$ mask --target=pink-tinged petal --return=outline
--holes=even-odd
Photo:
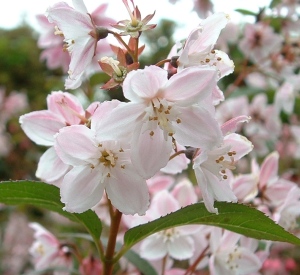
[[[181,106],[188,106],[202,100],[211,94],[213,88],[216,84],[217,80],[217,72],[215,68],[206,66],[204,67],[191,67],[184,69],[170,78],[170,79],[166,85],[163,89],[163,97],[171,102],[175,102]]]
[[[235,247],[241,236],[241,235],[235,233],[230,231],[225,230],[223,233],[221,241],[219,244],[219,249],[221,250],[230,249],[234,250]]]
[[[146,105],[150,100],[156,96],[162,86],[168,81],[167,76],[167,72],[159,67],[155,66],[149,66],[142,70],[131,71],[126,77],[123,83],[123,88],[124,96],[128,99],[133,102],[142,103],[146,101]]]
[[[185,155],[186,154],[181,154],[179,155],[178,155],[174,158],[171,159],[165,167],[160,170],[161,172],[169,174],[175,174],[180,173],[184,170],[188,168],[188,163],[189,165],[190,161]],[[185,150],[185,147],[181,146],[178,146],[178,143],[177,145],[177,151],[184,150]],[[171,155],[175,153],[175,152],[173,149]]]
[[[111,201],[113,205],[121,212],[125,214],[129,214],[133,215],[135,214],[144,215],[149,205],[149,193],[145,179],[139,176],[135,170],[129,164],[123,169],[117,169],[111,177],[106,179],[106,190],[108,197]]]
[[[186,146],[192,146],[198,148],[205,148],[203,149],[211,148],[217,145],[222,141],[223,137],[219,125],[215,119],[208,111],[203,108],[195,106],[191,106],[193,107],[179,108],[179,111],[182,113],[179,115],[181,122],[178,124],[174,124],[175,133],[174,137],[179,144]]]
[[[88,11],[83,1],[84,0],[72,0],[72,1],[74,8],[82,13],[88,13]]]
[[[140,174],[147,179],[154,175],[162,168],[168,163],[169,158],[172,148],[172,143],[169,136],[167,142],[164,138],[164,135],[162,130],[158,127],[153,131],[151,136],[150,134],[150,130],[147,130],[141,133],[141,129],[136,129],[132,139],[131,153],[132,155],[132,162],[135,167]]]
[[[97,205],[103,196],[104,188],[105,187],[102,181],[102,176],[100,170],[90,168],[90,166],[79,166],[74,168],[69,172],[68,172],[64,178],[60,191],[61,196],[61,200],[65,205],[64,209],[69,212],[81,213],[86,211]]]
[[[243,274],[250,274],[258,271],[261,267],[262,266],[262,262],[260,260],[253,252],[246,248],[240,247],[238,249],[239,254],[240,252],[240,257],[238,258],[236,262],[239,267],[240,272],[243,272]]]
[[[216,56],[215,55],[216,61],[216,66],[219,72],[221,78],[230,74],[234,71],[234,67],[235,67],[233,62],[225,52],[217,50],[215,50]]]
[[[216,85],[213,89],[212,94],[212,102],[215,107],[217,105],[220,104],[220,102],[224,101],[225,98],[223,93],[220,88]]]
[[[167,190],[163,190],[155,195],[152,201],[152,205],[153,204],[155,208],[156,216],[155,218],[160,218],[158,217],[164,216],[171,213],[172,212],[174,212],[180,208],[180,206],[177,201]]]
[[[140,249],[140,256],[149,260],[156,260],[161,259],[168,253],[166,244],[163,240],[163,237],[159,236],[158,234],[154,234],[145,239],[142,243]]]
[[[281,205],[286,199],[287,201],[287,197],[291,190],[295,185],[295,183],[281,178],[277,180],[279,181],[272,182],[273,184],[268,186],[268,188],[266,188],[264,192],[264,196],[268,198],[270,203],[275,206]]]
[[[79,165],[92,164],[97,164],[97,157],[99,157],[98,144],[95,140],[94,136],[94,132],[85,126],[81,125],[74,125],[72,126],[66,127],[59,132],[55,138],[55,149],[58,155],[64,163],[75,166]]]
[[[194,252],[194,243],[192,238],[188,236],[182,236],[180,235],[176,237],[173,242],[169,242],[168,245],[168,247],[169,255],[173,258],[177,260],[181,260],[188,259],[192,257]]]
[[[71,61],[69,67],[69,78],[72,80],[76,80],[79,75],[84,71],[86,67],[90,64],[95,53],[95,39],[91,37],[86,36],[81,39],[77,39],[73,47],[71,54]]]
[[[214,175],[207,170],[203,168],[204,173],[206,178],[206,181],[209,186],[210,191],[213,195],[216,201],[218,201],[237,202],[237,199],[230,187],[229,182],[225,180],[220,180]]]
[[[261,166],[261,168],[259,178],[259,184],[260,188],[261,188],[268,184],[268,183],[273,181],[277,179],[278,175],[278,167],[279,155],[277,151],[274,151],[274,152],[268,155],[265,159]]]
[[[54,145],[54,135],[59,132],[60,129],[67,125],[55,114],[47,110],[42,111],[35,111],[21,116],[19,121],[23,130],[30,139],[39,145],[50,146]]]
[[[257,176],[253,174],[243,174],[238,176],[233,180],[232,184],[232,188],[234,193],[240,202],[241,201],[245,202],[249,202],[252,200],[257,196],[258,192],[258,185],[257,187],[258,180]]]
[[[214,199],[212,191],[210,187],[209,182],[207,182],[207,180],[204,173],[203,173],[202,169],[198,168],[194,168],[195,174],[199,187],[201,191],[202,198],[206,208],[210,213],[214,213],[218,214],[218,209],[216,208],[214,208]]]
[[[55,23],[59,28],[64,33],[65,39],[70,39],[82,36],[88,34],[94,27],[92,24],[91,19],[89,15],[78,11],[67,5],[62,5],[59,3],[57,3],[47,9],[46,15],[50,23]],[[75,21],[78,27],[74,28],[74,23]],[[71,38],[70,34],[73,36]]]
[[[250,116],[242,115],[237,117],[236,117],[229,120],[224,123],[221,127],[222,132],[224,136],[230,133],[232,133],[236,132],[237,128],[238,127],[240,123],[247,123],[249,122],[251,118]]]
[[[81,122],[79,115],[84,116],[85,112],[78,98],[71,94],[66,92],[56,91],[58,92],[53,92],[49,95],[47,97],[47,104],[48,110],[59,116],[60,116],[62,121],[66,121],[64,122],[69,125],[78,124]]]
[[[253,146],[251,142],[245,137],[241,135],[235,133],[231,133],[231,134],[225,136],[224,139],[224,146],[229,145],[231,146],[230,151],[235,151],[236,153],[234,156],[235,161],[238,160],[253,150]]]
[[[199,36],[195,43],[194,42],[191,48],[190,47],[190,52],[200,52],[204,51],[208,49],[209,50],[213,47],[217,40],[219,36],[221,31],[227,24],[229,20],[229,16],[223,12],[219,12],[219,13],[212,14],[212,15],[208,17],[200,23],[200,29],[202,29],[199,34]]]
[[[149,189],[149,192],[152,194],[156,194],[156,193],[165,189],[168,189],[174,182],[174,178],[170,176],[164,175],[157,175],[147,180],[147,184]]]
[[[41,157],[39,161],[38,166],[36,173],[36,176],[42,180],[47,182],[50,183],[57,181],[63,177],[67,172],[70,168],[70,166],[62,162],[60,158],[58,156],[54,148],[55,147],[50,147]]]
[[[176,199],[179,203],[181,207],[183,207],[197,202],[198,199],[196,194],[195,189],[191,182],[187,179],[185,179],[176,184],[172,191],[172,194]]]
[[[111,111],[109,114],[101,118],[97,115],[92,119],[91,126],[95,131],[97,136],[100,140],[117,139],[125,139],[128,141],[133,133],[136,126],[136,121],[139,116],[143,113],[145,108],[142,104],[128,103],[122,103]]]

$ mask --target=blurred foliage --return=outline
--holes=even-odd
[[[175,43],[173,36],[177,24],[173,21],[165,19],[162,19],[158,24],[154,30],[144,32],[141,37],[141,40],[143,44],[147,45],[145,51],[142,55],[140,60],[142,69],[146,65],[155,64],[160,61],[166,59],[172,47]]]
[[[37,42],[38,34],[29,26],[26,24],[15,29],[10,30],[0,29],[0,85],[5,91],[7,96],[14,91],[26,93],[29,104],[29,110],[24,110],[24,113],[31,111],[45,109],[46,105],[46,96],[53,90],[63,89],[63,84],[62,73],[60,70],[52,71],[48,70],[43,62],[40,61],[40,55],[41,51],[37,46]],[[37,146],[30,141],[21,129],[18,121],[18,117],[13,117],[6,123],[6,129],[10,137],[13,148],[9,155],[5,157],[0,157],[0,180],[11,179],[15,179],[34,178],[37,162],[41,153],[46,149]]]

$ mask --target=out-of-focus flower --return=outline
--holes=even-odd
[[[54,275],[65,275],[69,274],[68,269],[70,269],[72,265],[72,260],[69,248],[66,246],[61,244],[57,238],[51,233],[39,224],[37,223],[30,223],[29,226],[35,231],[34,236],[35,240],[29,250],[30,254],[32,255],[36,271],[37,270],[41,270],[49,268],[59,268],[66,269],[63,271],[54,271]]]
[[[210,259],[209,264],[209,268],[212,275],[237,274],[251,274],[257,272],[262,267],[262,263],[256,254],[248,248],[237,244],[241,236],[235,233],[227,231],[222,232],[222,229],[215,227],[211,229],[210,242],[210,248],[212,253]]]
[[[259,23],[253,24],[248,23],[245,27],[244,34],[244,38],[239,42],[239,46],[240,50],[244,53],[244,55],[250,58],[255,62],[260,63],[266,59],[272,53],[280,52],[281,46],[283,39],[280,35],[276,34],[273,29],[269,26],[263,23]]]

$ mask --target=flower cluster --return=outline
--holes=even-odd
[[[62,243],[56,237],[36,223],[30,225],[35,231],[36,240],[30,250],[37,270],[60,265],[67,270],[72,267],[72,256],[77,257],[81,274],[112,274],[114,244],[131,228],[160,218],[189,205],[201,202],[212,216],[222,211],[215,206],[215,201],[250,204],[266,214],[289,232],[297,229],[297,219],[300,214],[300,189],[293,179],[293,170],[282,174],[279,170],[280,156],[300,157],[299,136],[299,117],[292,116],[299,80],[299,53],[294,40],[297,11],[284,2],[272,8],[280,15],[286,8],[292,19],[280,17],[285,24],[280,33],[272,27],[267,14],[259,13],[256,23],[244,25],[242,35],[226,13],[210,13],[213,9],[211,1],[194,1],[194,8],[203,18],[183,41],[176,43],[165,60],[143,66],[139,58],[146,46],[140,45],[142,34],[155,28],[157,24],[148,24],[156,12],[143,17],[133,0],[122,0],[130,18],[115,22],[103,15],[107,5],[101,5],[94,13],[89,13],[83,0],[73,0],[73,7],[61,1],[46,9],[46,16],[39,17],[46,29],[39,39],[39,46],[45,49],[41,57],[51,69],[61,65],[68,73],[65,83],[65,89],[83,88],[92,73],[101,70],[110,79],[103,82],[101,88],[110,91],[118,88],[124,100],[92,101],[84,105],[72,92],[54,91],[47,96],[47,110],[35,111],[22,115],[19,121],[24,132],[36,144],[49,147],[39,160],[36,177],[59,188],[60,198],[66,212],[83,213],[92,209],[110,231],[105,255],[104,246],[98,245],[102,262],[89,254],[83,256],[71,245]],[[149,262],[159,274],[193,274],[205,268],[212,274],[252,274],[273,268],[266,260],[271,253],[271,242],[260,242],[220,228],[187,224],[180,227],[172,227],[148,236],[132,249]],[[123,274],[140,274],[135,266],[121,258],[119,268]],[[252,87],[254,92],[273,88],[276,92],[271,103],[266,93],[247,94],[245,87]],[[231,59],[232,48],[245,58],[241,64]],[[107,46],[111,35],[119,44]],[[293,141],[287,143],[285,135]]]

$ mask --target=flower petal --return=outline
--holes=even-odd
[[[88,163],[92,164],[97,158],[99,156],[98,145],[95,140],[94,132],[85,126],[81,125],[73,125],[68,127],[63,128],[56,136],[55,141],[55,149],[58,155],[64,163],[75,166],[80,165],[84,165]]]
[[[41,157],[39,161],[38,166],[36,173],[36,176],[42,180],[48,182],[48,183],[52,183],[59,180],[60,179],[65,175],[70,168],[70,166],[62,162],[60,158],[58,156],[54,148],[55,147],[50,147]]]
[[[147,185],[145,179],[144,179],[138,175],[131,165],[125,165],[125,169],[118,169],[114,172],[113,176],[107,179],[106,190],[108,197],[111,201],[113,205],[121,212],[125,214],[135,214],[144,215],[149,205],[149,193]]]
[[[124,96],[128,99],[133,102],[141,103],[148,99],[154,98],[161,87],[168,81],[167,76],[167,71],[164,70],[156,66],[149,66],[142,70],[131,71],[124,80],[123,84],[123,88]]]
[[[177,124],[174,124],[175,132],[174,137],[179,144],[186,146],[193,146],[193,147],[206,149],[207,148],[211,148],[214,146],[219,144],[223,139],[222,133],[218,124],[214,117],[206,110],[200,107],[193,106],[191,107],[181,108],[178,110],[182,113],[179,116],[181,123]]]
[[[172,143],[169,136],[167,142],[164,138],[164,135],[162,130],[158,127],[150,134],[150,130],[147,130],[141,133],[141,129],[136,129],[132,139],[131,153],[132,157],[131,157],[133,165],[134,165],[139,173],[144,177],[148,179],[157,173],[161,168],[165,167],[168,162],[172,148]]]
[[[41,111],[35,111],[21,116],[19,120],[22,128],[28,137],[38,145],[51,146],[54,144],[54,135],[59,132],[60,129],[67,125],[55,114],[47,110]]]
[[[104,185],[101,179],[101,173],[96,169],[91,169],[90,166],[79,166],[74,168],[66,174],[63,181],[60,192],[61,196],[61,200],[65,205],[64,209],[69,212],[81,213],[86,211],[90,209],[94,206],[98,204],[101,199],[103,195],[104,189]]]
[[[163,97],[171,102],[175,102],[181,106],[188,106],[192,104],[196,103],[202,100],[211,94],[213,89],[217,82],[217,72],[214,67],[204,66],[199,67],[191,67],[184,69],[173,76],[170,79],[166,85],[163,89]]]

